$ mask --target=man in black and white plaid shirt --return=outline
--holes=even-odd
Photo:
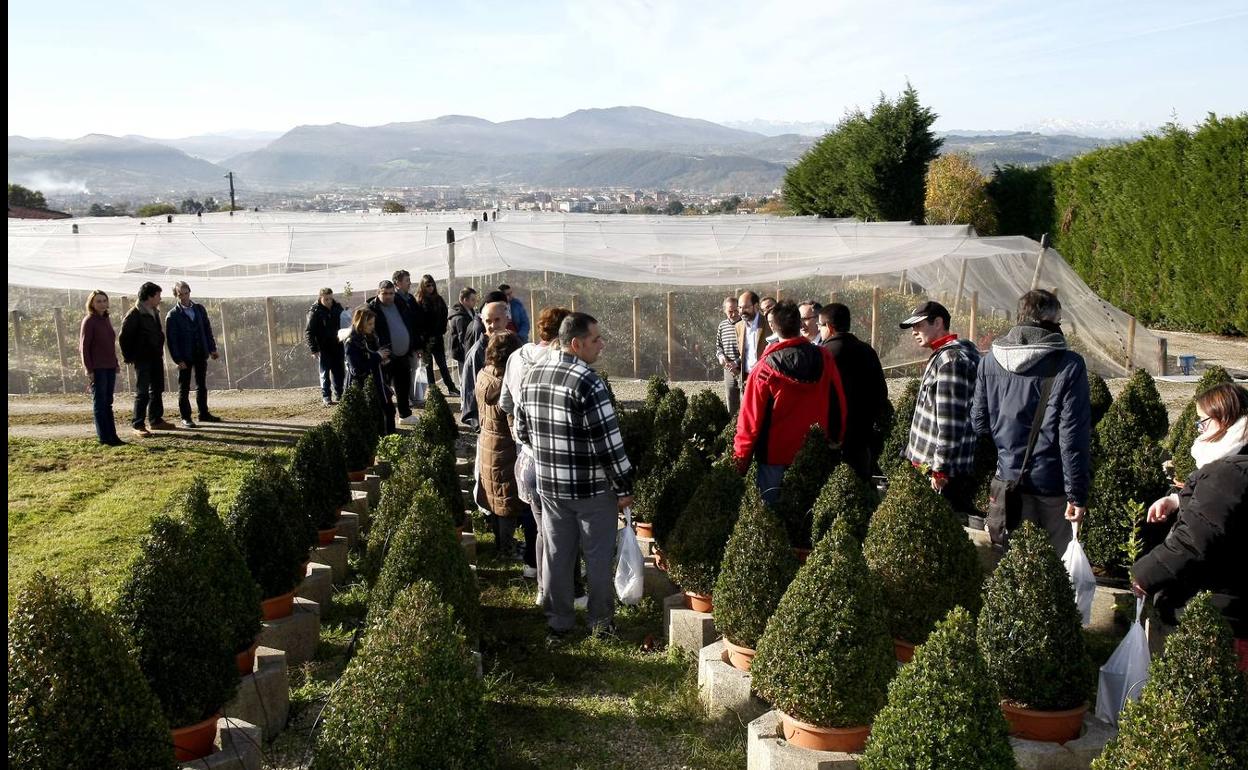
[[[579,545],[586,563],[588,581],[588,621],[594,636],[614,634],[613,564],[618,510],[631,504],[633,468],[626,454],[616,415],[604,382],[592,369],[604,346],[596,319],[584,313],[572,313],[562,322],[559,335],[560,352],[533,366],[525,376],[514,414],[516,438],[534,449],[538,490],[542,503],[542,589],[548,622],[548,644],[559,644],[575,626],[573,577]]]
[[[737,345],[735,325],[740,318],[737,307],[737,300],[733,297],[728,297],[723,300],[722,309],[725,319],[719,323],[716,340],[716,356],[724,371],[724,380],[727,404],[730,414],[734,414],[738,411],[740,402],[740,353]]]

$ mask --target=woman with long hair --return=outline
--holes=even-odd
[[[382,366],[389,358],[389,349],[381,349],[375,333],[376,314],[365,305],[356,308],[352,316],[352,324],[349,330],[341,330],[340,335],[345,337],[344,344],[347,372],[344,389],[358,381],[363,388],[370,376],[379,401],[383,406],[386,434],[395,432],[395,407],[382,373]]]
[[[523,529],[525,538],[523,560],[530,575],[536,575],[536,525],[530,508],[519,496],[515,471],[517,448],[507,416],[499,404],[505,372],[512,354],[522,346],[517,336],[509,332],[490,336],[486,352],[486,365],[478,375],[475,392],[480,420],[478,443],[480,482],[495,524],[496,545],[498,553],[508,558],[515,553],[515,529],[518,522]]]
[[[431,275],[424,274],[419,284],[416,297],[424,313],[427,332],[425,363],[428,383],[432,385],[434,381],[434,365],[435,359],[440,371],[444,386],[449,394],[458,396],[459,392],[449,372],[446,359],[445,342],[445,335],[448,325],[448,308],[446,302],[438,291],[436,283]]]
[[[99,443],[110,446],[118,446],[126,444],[117,435],[112,407],[119,364],[116,352],[116,333],[109,319],[109,296],[101,290],[93,290],[86,301],[86,314],[81,322],[79,342],[81,359],[93,398],[94,425]]]

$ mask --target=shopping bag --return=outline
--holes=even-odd
[[[1072,521],[1072,539],[1065,552],[1062,559],[1075,591],[1076,602],[1081,615],[1083,627],[1089,625],[1091,618],[1092,606],[1096,588],[1096,580],[1089,561],[1078,539],[1078,524]]]
[[[413,365],[415,369],[412,381],[411,399],[413,404],[421,405],[425,403],[429,383],[428,379],[427,370],[421,357],[416,355],[413,359]]]
[[[1146,630],[1140,619],[1143,599],[1136,599],[1136,618],[1127,634],[1106,663],[1100,667],[1095,717],[1116,727],[1119,715],[1128,699],[1138,700],[1148,677],[1150,658]]]
[[[617,563],[614,581],[616,593],[620,601],[626,605],[636,605],[642,599],[644,584],[644,560],[632,525],[631,507],[624,509],[625,524],[617,533]]]

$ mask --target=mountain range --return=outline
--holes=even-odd
[[[452,114],[429,120],[363,127],[340,123],[298,126],[286,132],[229,132],[176,139],[156,139],[133,135],[116,137],[94,134],[71,140],[9,136],[9,181],[48,190],[132,195],[220,190],[225,172],[234,171],[237,184],[266,190],[331,189],[335,186],[402,186],[500,184],[558,187],[640,187],[725,192],[769,192],[782,184],[784,171],[816,141],[815,136],[792,133],[769,134],[663,113],[637,106],[579,110],[559,118],[532,118],[499,122]],[[946,136],[945,151],[969,151],[986,170],[994,163],[1040,163],[1068,157],[1107,143],[1101,139],[1022,132]]]

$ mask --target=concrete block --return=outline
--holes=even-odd
[[[772,710],[763,714],[749,723],[747,741],[747,770],[858,770],[861,754],[817,751],[795,746],[784,740],[778,711]]]
[[[986,575],[993,571],[1003,555],[992,545],[989,533],[985,530],[974,529],[969,527],[963,527],[973,544],[980,559],[981,567]]]
[[[1109,587],[1097,584],[1094,595],[1090,620],[1088,628],[1095,631],[1125,635],[1135,614],[1135,599],[1130,589]]]
[[[312,561],[308,563],[305,575],[300,585],[296,591],[296,596],[315,602],[323,608],[327,608],[332,600],[333,589],[332,568],[327,565]]]
[[[332,568],[332,579],[335,584],[344,584],[346,579],[348,564],[348,546],[346,537],[338,535],[331,544],[314,548],[313,561],[328,565]]]
[[[644,562],[643,573],[643,596],[666,597],[679,592],[679,588],[672,582],[666,571],[660,569],[655,565],[653,557],[647,557]]]
[[[381,489],[382,477],[375,473],[367,473],[363,483],[368,495],[367,499],[370,508],[375,506],[379,503]]]
[[[469,563],[475,565],[477,561],[476,544],[475,532],[464,531],[460,536],[461,545],[468,559]]]
[[[285,728],[289,712],[289,684],[285,651],[258,646],[253,673],[242,678],[236,698],[223,708],[223,715],[243,720],[259,727],[265,741],[271,741]]]
[[[737,716],[741,721],[752,721],[770,708],[764,701],[751,693],[751,673],[736,669],[728,661],[727,651],[724,642],[720,640],[699,650],[698,673],[699,696],[711,718],[716,719],[729,714]]]
[[[643,556],[649,559],[655,555],[657,547],[655,539],[651,537],[645,537],[637,536],[637,541]]]
[[[341,512],[337,523],[338,529],[338,534],[346,538],[348,550],[354,549],[359,540],[360,528],[360,515],[352,512]]]
[[[218,732],[216,743],[218,750],[206,757],[190,762],[179,764],[183,770],[260,770],[262,766],[261,744],[262,738],[261,728],[240,719],[229,717],[222,717],[218,722]]]
[[[1080,736],[1064,744],[1051,743],[1014,738],[1010,740],[1018,770],[1088,770],[1093,760],[1103,752],[1106,745],[1118,733],[1115,728],[1099,720],[1090,711],[1085,715]]]
[[[669,645],[674,645],[696,655],[703,648],[715,641],[718,637],[712,614],[684,608],[684,594],[677,594],[664,601],[664,612],[666,619],[667,640]],[[679,596],[679,604],[668,604]]]
[[[369,508],[367,491],[354,489],[355,483],[352,483],[352,500],[341,508],[341,509],[359,514],[367,513]]]
[[[295,596],[292,615],[278,620],[263,621],[259,641],[261,646],[285,651],[287,664],[292,666],[301,664],[310,660],[314,657],[319,642],[320,620],[320,604]]]

